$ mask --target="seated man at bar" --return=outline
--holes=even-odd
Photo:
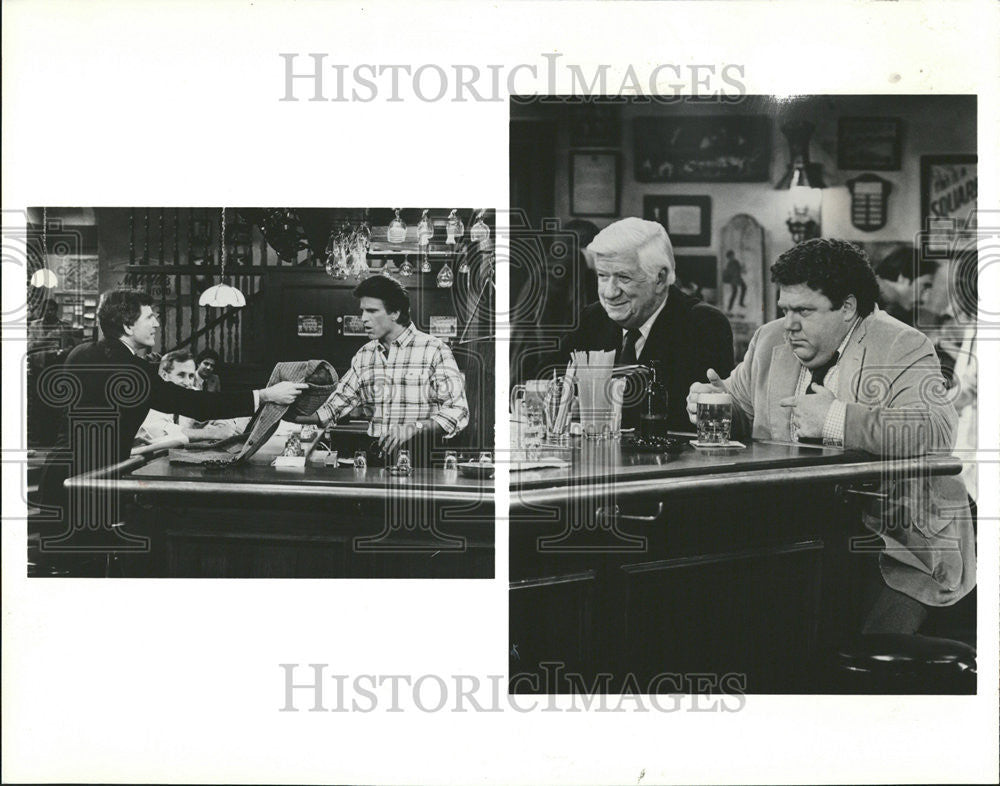
[[[370,420],[369,435],[376,438],[383,455],[392,457],[400,447],[415,448],[423,454],[414,460],[425,468],[434,436],[454,437],[469,423],[469,411],[462,375],[448,346],[438,338],[417,330],[411,321],[409,295],[398,282],[385,275],[375,275],[361,282],[352,293],[360,300],[361,320],[371,340],[359,349],[328,401],[304,421],[323,425],[341,418],[360,405]]]
[[[656,361],[661,365],[668,398],[667,409],[668,429],[685,431],[690,429],[685,408],[685,399],[691,383],[703,379],[708,368],[716,368],[727,375],[733,366],[733,336],[728,320],[719,310],[686,294],[675,286],[676,268],[672,245],[663,225],[630,216],[605,227],[587,247],[587,253],[592,256],[597,275],[599,301],[583,310],[580,327],[563,343],[564,359],[575,350],[614,350],[616,365],[640,364],[649,367]],[[622,415],[622,428],[637,427],[640,415],[640,405],[626,405]],[[627,390],[627,400],[634,400]]]
[[[48,507],[65,508],[66,500],[63,482],[67,477],[121,462],[128,457],[137,432],[150,410],[187,415],[200,420],[251,415],[260,402],[292,403],[306,386],[301,383],[284,382],[256,391],[247,390],[228,393],[207,393],[178,386],[161,378],[157,368],[140,356],[140,351],[154,346],[159,325],[152,298],[146,293],[129,288],[104,292],[96,315],[103,335],[101,340],[78,345],[69,355],[61,374],[69,375],[75,383],[62,385],[63,390],[71,386],[76,389],[76,400],[70,403],[68,416],[61,425],[56,447],[43,472],[39,488],[40,502]],[[112,413],[114,417],[107,419],[114,431],[107,444],[79,445],[71,441],[89,433],[79,427],[71,431],[72,409],[91,408],[100,413]],[[69,464],[57,454],[71,449],[72,459]],[[59,380],[52,383],[50,395],[58,395]]]
[[[136,443],[147,446],[188,444],[193,441],[210,441],[223,439],[243,431],[239,424],[241,420],[243,428],[247,419],[210,421],[196,421],[183,415],[166,413],[151,408],[136,435]],[[164,354],[159,365],[159,376],[166,381],[183,388],[196,389],[196,372],[195,359],[188,350],[182,349]]]
[[[744,359],[726,380],[710,369],[705,383],[691,384],[687,412],[695,423],[699,395],[726,392],[733,398],[733,435],[766,440],[811,442],[863,451],[887,459],[951,451],[957,414],[945,397],[940,366],[932,344],[924,335],[877,308],[878,285],[865,253],[852,243],[823,238],[804,241],[781,255],[771,269],[771,280],[779,286],[778,306],[784,316],[757,329]],[[974,534],[961,482],[955,478],[917,478],[898,479],[886,486],[888,498],[865,513],[864,523],[885,542],[877,561],[871,560],[862,633],[915,633],[932,607],[951,606],[972,590],[975,583]]]
[[[879,290],[878,299],[879,306],[891,316],[909,325],[915,325],[917,311],[924,301],[933,283],[937,263],[933,260],[924,259],[916,260],[912,246],[906,245],[891,252],[874,267]]]
[[[219,392],[221,388],[221,383],[216,370],[220,360],[219,353],[209,347],[200,351],[195,359],[196,365],[196,371],[193,388],[210,392]]]

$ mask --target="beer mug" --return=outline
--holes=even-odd
[[[703,393],[699,395],[697,405],[697,426],[698,442],[705,444],[725,444],[730,442],[732,417],[732,400],[729,393],[721,392],[717,393]]]

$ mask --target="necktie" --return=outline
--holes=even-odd
[[[618,361],[618,365],[633,365],[637,363],[636,344],[638,340],[642,335],[639,329],[634,328],[628,330],[626,336],[624,344],[619,356]]]
[[[839,358],[839,352],[835,352],[828,362],[819,367],[815,368],[811,370],[811,384],[807,387],[806,394],[813,394],[817,392],[812,389],[812,384],[823,385],[827,374],[836,363]]]

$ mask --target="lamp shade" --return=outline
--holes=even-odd
[[[199,299],[199,305],[206,307],[221,308],[228,306],[236,308],[240,308],[246,305],[246,300],[244,295],[239,289],[226,284],[217,284],[205,290],[201,295]]]
[[[31,285],[37,288],[55,288],[58,284],[58,278],[54,271],[47,268],[40,268],[33,273],[30,280]]]

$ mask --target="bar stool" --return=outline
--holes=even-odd
[[[894,634],[876,634],[858,637],[837,650],[834,657],[835,681],[840,692],[874,694],[976,694],[976,650],[967,643],[952,639],[918,635]]]

